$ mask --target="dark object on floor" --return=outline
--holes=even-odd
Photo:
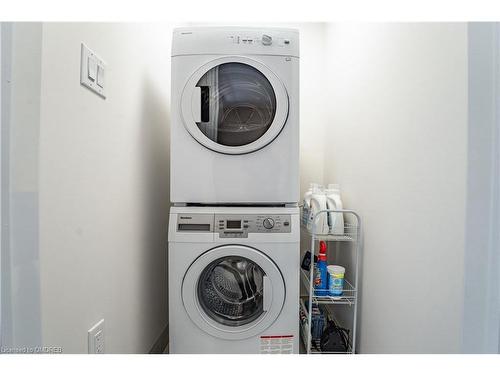
[[[320,348],[322,352],[334,352],[343,353],[348,352],[349,348],[349,330],[343,328],[336,325],[334,321],[328,320],[326,328],[321,336],[320,343]]]
[[[301,264],[301,268],[307,271],[310,271],[311,257],[311,253],[310,251],[306,251],[306,253],[305,253]],[[317,261],[317,257],[315,254],[314,259],[314,263],[318,262]]]

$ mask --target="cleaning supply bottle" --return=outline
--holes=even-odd
[[[318,213],[327,209],[326,202],[326,198],[324,190],[317,186],[313,188],[312,193],[310,201],[310,212],[307,225],[308,230],[312,231],[314,226],[315,234],[320,235],[328,234],[329,231],[327,214],[326,212]]]
[[[327,247],[326,242],[320,240],[319,247],[319,251],[318,260],[316,264],[314,275],[314,282],[315,294],[318,296],[324,296],[328,295],[328,284],[327,257],[327,253],[326,255]]]
[[[329,184],[327,189],[325,191],[327,207],[330,210],[342,210],[343,206],[340,195],[340,188],[338,184]],[[328,220],[329,230],[331,234],[338,235],[344,235],[344,220],[343,213],[328,212]]]
[[[310,183],[309,188],[305,193],[304,195],[303,206],[303,223],[307,225],[308,220],[310,213],[310,202],[312,197],[313,191],[316,188],[321,188],[321,185],[317,183]]]

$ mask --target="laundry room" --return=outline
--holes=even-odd
[[[313,22],[293,16],[277,21],[256,18],[233,21],[183,17],[167,20],[104,22],[67,19],[22,21],[15,17],[0,21],[1,180],[0,335],[1,362],[11,354],[160,354],[167,359],[182,354],[292,354],[306,362],[309,354],[322,354],[322,364],[340,354],[498,354],[500,349],[500,263],[498,229],[500,217],[500,128],[498,100],[499,22],[392,22],[319,19]]]

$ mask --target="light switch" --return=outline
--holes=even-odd
[[[88,48],[84,43],[81,43],[81,58],[80,81],[81,85],[92,91],[105,99],[107,95],[106,96],[105,74],[107,67],[106,63],[93,51]]]
[[[87,65],[88,63],[88,78],[92,80],[93,81],[95,81],[97,76],[97,61],[92,57],[90,56],[89,55]]]
[[[104,68],[102,65],[98,65],[97,68],[97,85],[99,85],[102,89],[104,86]]]

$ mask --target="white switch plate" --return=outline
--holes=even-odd
[[[82,85],[88,88],[104,98],[106,98],[106,92],[105,77],[107,70],[106,63],[83,43],[81,45],[81,64],[80,81]],[[100,69],[101,78],[98,86],[97,80],[89,77],[89,60],[96,63],[97,66],[96,71]]]
[[[102,319],[96,324],[88,331],[88,354],[104,354],[105,350],[104,319]]]

